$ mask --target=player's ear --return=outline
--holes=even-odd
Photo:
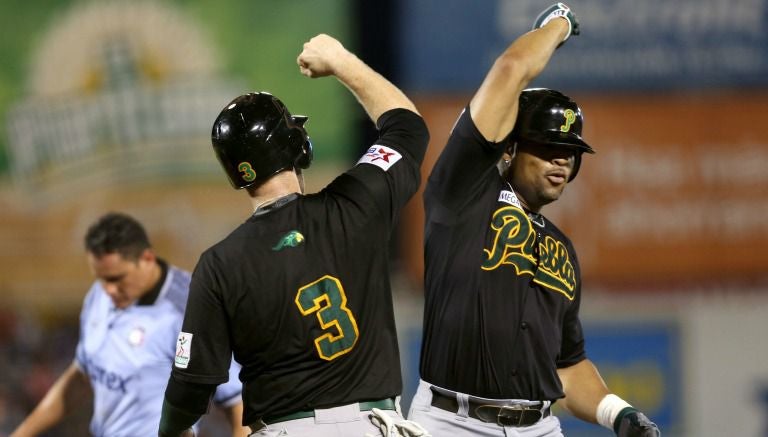
[[[516,156],[517,150],[517,141],[511,140],[507,146],[505,146],[505,150],[502,156],[502,160],[508,165],[511,160]]]
[[[507,149],[507,152],[509,156],[510,161],[515,158],[517,152],[517,148],[518,144],[517,141],[513,140],[510,145]]]
[[[139,261],[149,262],[150,263],[154,263],[156,260],[156,254],[155,254],[153,249],[151,248],[147,248],[142,251],[142,252],[139,257]]]

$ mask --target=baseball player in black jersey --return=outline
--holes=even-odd
[[[226,238],[203,253],[195,269],[173,371],[167,388],[159,436],[178,436],[206,411],[213,388],[226,380],[230,353],[242,366],[244,409],[243,423],[251,427],[253,435],[305,437],[382,435],[427,436],[426,431],[401,417],[398,404],[402,383],[389,277],[387,248],[398,213],[419,187],[421,165],[428,141],[427,127],[411,101],[401,91],[343,47],[335,38],[320,34],[307,42],[297,60],[301,73],[309,77],[334,76],[351,91],[379,129],[379,138],[356,164],[316,194],[303,194],[302,172],[312,161],[312,146],[304,128],[307,117],[292,115],[280,100],[266,92],[241,95],[223,109],[213,124],[212,141],[216,155],[234,187],[247,189],[255,212]]]
[[[556,400],[578,418],[613,429],[620,437],[660,435],[656,425],[622,399],[610,393],[593,364],[586,357],[579,315],[581,288],[579,264],[571,241],[540,212],[543,206],[559,199],[567,183],[578,174],[583,152],[595,153],[582,138],[582,113],[576,102],[554,90],[524,88],[541,72],[556,49],[572,35],[578,34],[578,24],[568,6],[558,2],[538,16],[532,30],[515,40],[495,62],[476,94],[457,120],[446,146],[428,179],[424,195],[426,215],[425,241],[426,285],[424,332],[420,369],[422,379],[408,415],[438,436],[562,436],[559,420],[549,410]]]

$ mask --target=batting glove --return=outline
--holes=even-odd
[[[419,423],[406,420],[400,420],[396,422],[394,418],[378,408],[373,408],[369,417],[372,423],[380,429],[384,437],[432,437]],[[366,437],[375,437],[370,434],[366,434]]]
[[[563,40],[558,46],[558,48],[572,35],[579,35],[580,33],[579,23],[572,11],[566,4],[559,2],[547,8],[538,15],[534,21],[532,28],[534,30],[542,27],[550,21],[555,18],[561,17],[567,20],[569,27],[569,31]]]
[[[626,407],[619,413],[614,422],[614,427],[617,437],[660,437],[661,433],[657,425],[641,412],[631,407]]]
[[[423,427],[419,424],[415,422],[408,420],[404,420],[396,424],[396,426],[400,432],[401,435],[405,437],[432,437],[430,433]]]

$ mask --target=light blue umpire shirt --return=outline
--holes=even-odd
[[[94,436],[129,437],[157,435],[165,390],[174,360],[177,338],[181,329],[190,281],[190,273],[160,261],[166,274],[156,298],[153,302],[139,301],[123,309],[117,309],[98,280],[93,284],[85,298],[80,317],[80,332],[75,361],[79,368],[88,375],[94,394],[94,410],[89,429]],[[229,381],[217,388],[213,401],[219,406],[228,407],[240,401],[242,387],[237,375],[241,367],[232,359]]]

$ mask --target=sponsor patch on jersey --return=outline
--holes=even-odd
[[[176,368],[187,369],[190,358],[191,349],[191,345],[193,334],[190,333],[180,332],[178,337],[177,342],[175,357],[174,363]]]
[[[374,145],[367,150],[367,151],[359,160],[357,164],[366,163],[376,165],[386,171],[394,164],[402,158],[401,154],[395,150],[386,146],[380,145]]]
[[[280,251],[285,248],[292,247],[296,247],[300,245],[305,241],[305,237],[300,232],[296,230],[292,230],[283,236],[278,242],[272,249],[274,251]]]
[[[502,190],[499,195],[498,201],[512,205],[517,207],[523,209],[521,204],[519,200],[514,192],[509,190]]]

